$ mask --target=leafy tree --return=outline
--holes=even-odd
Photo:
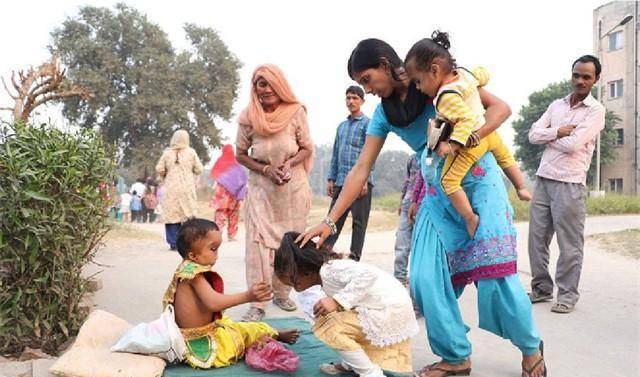
[[[531,177],[533,177],[538,168],[544,148],[544,145],[534,145],[529,142],[528,137],[528,133],[533,123],[538,120],[554,100],[567,96],[572,90],[571,84],[569,80],[551,84],[541,90],[533,93],[529,96],[529,103],[521,108],[519,112],[519,118],[512,123],[515,132],[516,158],[520,161],[522,169]],[[620,118],[611,111],[607,111],[605,118],[605,129],[600,133],[601,141],[601,164],[604,165],[611,162],[615,159],[615,151],[614,147],[616,136],[614,129],[616,125],[620,122]],[[592,182],[595,175],[596,163],[596,153],[594,153],[588,176],[588,182]]]
[[[215,118],[229,120],[239,84],[238,72],[241,64],[213,29],[188,24],[183,27],[191,47],[184,51],[176,51],[161,28],[135,9],[121,3],[113,9],[89,6],[80,7],[78,15],[70,17],[51,33],[53,40],[51,51],[57,53],[68,68],[69,79],[90,89],[94,96],[90,99],[70,98],[64,101],[63,114],[68,120],[85,128],[98,127],[107,142],[115,142],[118,147],[121,164],[141,174],[145,167],[151,171],[174,131],[179,128],[187,129],[191,136],[191,143],[205,164],[209,159],[208,148],[220,146],[220,131],[215,125]]]

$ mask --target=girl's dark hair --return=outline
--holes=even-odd
[[[315,242],[309,241],[304,247],[300,247],[295,241],[300,233],[291,231],[284,234],[279,248],[276,250],[274,260],[274,271],[277,276],[285,275],[289,277],[293,280],[298,276],[307,275],[311,273],[318,273],[323,264],[332,259],[340,259],[339,255],[324,248],[317,249]]]
[[[395,70],[403,67],[402,61],[392,47],[387,43],[378,39],[372,38],[360,41],[352,52],[348,62],[348,74],[353,80],[355,74],[371,68],[377,68],[384,64],[389,67],[392,77],[398,81],[400,80]]]
[[[425,38],[417,42],[412,46],[407,55],[404,62],[406,64],[413,59],[415,66],[418,70],[425,70],[437,59],[441,61],[437,62],[450,71],[456,68],[456,64],[455,60],[451,55],[449,51],[450,45],[449,37],[448,33],[437,30],[432,33],[431,38]]]

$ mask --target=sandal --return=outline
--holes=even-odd
[[[357,376],[352,370],[348,369],[341,363],[336,363],[330,362],[332,363],[325,363],[321,364],[319,368],[322,373],[329,375],[346,375]]]
[[[242,316],[241,321],[244,322],[261,322],[265,315],[265,311],[259,308],[253,307],[252,307]]]
[[[531,302],[535,304],[536,303],[545,302],[549,301],[553,299],[553,295],[552,293],[548,294],[543,294],[532,290],[532,291],[528,293],[529,298]]]
[[[574,310],[574,306],[573,305],[557,302],[552,306],[551,311],[557,313],[566,314],[570,313]]]
[[[273,303],[281,309],[285,311],[291,312],[297,310],[297,307],[295,303],[289,298],[281,299],[283,298],[274,298]]]
[[[439,377],[456,376],[470,376],[471,368],[460,370],[449,370],[441,368],[437,366],[440,363],[434,363],[427,366],[422,369],[418,372],[414,373],[414,377],[423,377],[424,372],[436,371],[441,372],[445,372]]]
[[[547,377],[547,373],[548,371],[544,358],[544,344],[542,340],[541,339],[539,348],[541,357],[532,367],[528,369],[523,365],[522,368],[522,377],[531,377],[533,372],[539,367],[540,363],[544,364],[543,365],[544,371],[543,369],[542,377]]]

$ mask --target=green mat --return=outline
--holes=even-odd
[[[269,373],[257,371],[249,368],[243,362],[227,367],[218,369],[202,370],[194,369],[186,365],[168,366],[163,375],[165,377],[218,377],[216,376],[233,377],[264,376],[285,376],[289,377],[294,376],[306,377],[323,376],[318,368],[321,363],[325,363],[338,361],[338,357],[336,353],[315,337],[311,331],[310,324],[302,319],[295,317],[287,317],[289,318],[268,319],[264,320],[276,329],[289,329],[296,328],[301,330],[301,335],[297,343],[293,345],[286,346],[296,352],[300,358],[300,365],[295,373]],[[385,372],[385,376],[392,377],[399,377],[403,375],[393,374]]]

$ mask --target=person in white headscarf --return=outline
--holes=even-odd
[[[165,192],[162,204],[166,235],[166,239],[171,250],[176,250],[176,243],[177,233],[181,223],[191,217],[195,217],[197,213],[196,185],[198,177],[203,171],[203,166],[195,150],[189,146],[189,134],[184,130],[176,130],[173,135],[170,142],[170,147],[166,149],[156,165],[155,169],[165,188]]]

